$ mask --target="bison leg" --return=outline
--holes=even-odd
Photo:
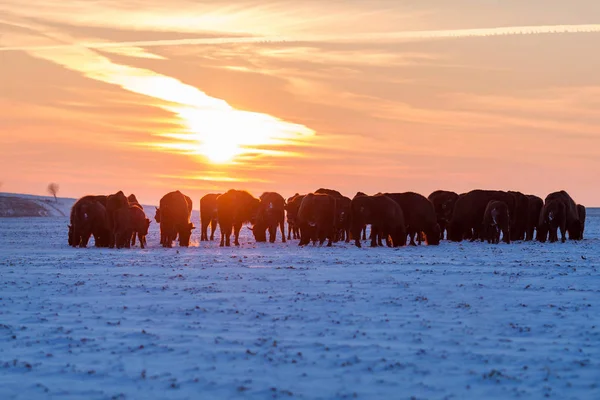
[[[365,241],[367,240],[366,232],[367,230],[367,226],[365,225],[362,229],[362,240]]]
[[[87,247],[89,240],[91,236],[91,234],[85,234],[81,236],[81,240],[79,244],[79,248],[80,247],[84,248]]]
[[[550,243],[555,243],[553,242],[557,241],[557,235],[556,228],[553,227],[549,229],[549,235],[548,233]]]
[[[283,220],[279,223],[279,226],[282,238],[282,243],[284,243],[286,242],[285,229],[285,224]]]
[[[308,230],[309,229],[305,227],[301,227],[303,228],[300,228],[300,237],[299,246],[304,246],[310,243],[310,236]]]
[[[531,241],[533,237],[533,229],[531,227],[527,227],[525,235],[525,241]]]
[[[204,220],[207,218],[201,218],[201,236],[200,241],[207,241],[208,239],[208,223]]]
[[[416,246],[415,239],[415,235],[416,237],[417,233],[412,231],[408,234],[410,241],[409,245],[412,246]]]
[[[125,248],[131,248],[131,237],[136,233],[130,232],[132,231],[127,231],[123,239],[125,246]]]
[[[566,228],[564,224],[561,224],[560,228],[561,238],[561,242],[564,243],[566,242]]]
[[[503,236],[503,240],[506,244],[510,244],[511,240],[510,234],[510,230],[509,226],[506,226],[502,231]],[[499,239],[499,235],[498,233],[498,237]]]
[[[211,220],[211,231],[210,240],[213,241],[217,225],[217,221],[218,220],[215,219]]]
[[[380,236],[379,229],[372,225],[371,228],[371,233],[370,238],[371,236],[371,242],[370,247],[377,247],[378,245],[378,236]],[[379,243],[381,241],[380,237],[379,239]]]
[[[438,220],[438,223],[440,227],[440,240],[444,240],[444,233],[446,229],[446,222],[443,220]]]
[[[235,246],[239,246],[240,245],[239,240],[239,236],[242,224],[236,224],[234,227],[234,244]]]
[[[275,225],[276,226],[271,225],[268,229],[269,231],[269,241],[270,243],[274,243],[276,239],[276,234],[277,226]]]

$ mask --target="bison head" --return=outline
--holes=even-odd
[[[267,241],[266,234],[266,227],[264,224],[258,223],[252,227],[248,227],[253,233],[256,242],[265,242]]]
[[[154,218],[157,223],[160,223],[161,219],[160,217],[161,215],[160,209],[158,208],[156,208],[155,214]]]
[[[436,223],[433,227],[433,228],[425,232],[425,240],[428,245],[440,245],[441,231],[440,225]]]
[[[184,247],[188,247],[190,243],[191,234],[193,229],[195,229],[195,227],[193,223],[189,223],[181,229],[179,233],[179,242],[180,246]]]

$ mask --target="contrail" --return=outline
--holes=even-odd
[[[445,30],[407,31],[372,33],[352,33],[345,35],[309,35],[287,36],[254,36],[232,37],[198,38],[190,38],[165,40],[111,42],[81,42],[73,44],[66,44],[35,46],[18,46],[0,47],[0,51],[22,51],[55,50],[74,47],[85,47],[91,49],[116,48],[123,47],[151,47],[174,46],[201,45],[275,43],[296,43],[349,42],[353,43],[360,42],[390,42],[411,39],[434,39],[480,37],[511,35],[574,33],[600,33],[600,24],[584,24],[582,25],[553,25],[531,26],[519,26],[488,28]]]

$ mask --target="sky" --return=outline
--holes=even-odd
[[[277,191],[286,197],[324,187],[337,189],[351,197],[359,190],[367,193],[415,191],[427,195],[437,188],[465,192],[474,188],[516,190],[543,197],[551,191],[566,189],[578,203],[600,207],[600,51],[600,2],[596,0],[435,0],[223,1],[77,0],[1,0],[0,9],[0,191],[45,195],[48,182],[60,183],[60,196],[70,197],[123,191],[136,194],[143,204],[156,204],[165,193],[178,189],[198,200],[204,194],[244,188],[257,196],[264,191]]]

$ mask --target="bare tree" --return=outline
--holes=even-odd
[[[47,188],[48,193],[54,196],[56,203],[57,201],[57,194],[59,191],[59,185],[56,183],[50,183]]]

